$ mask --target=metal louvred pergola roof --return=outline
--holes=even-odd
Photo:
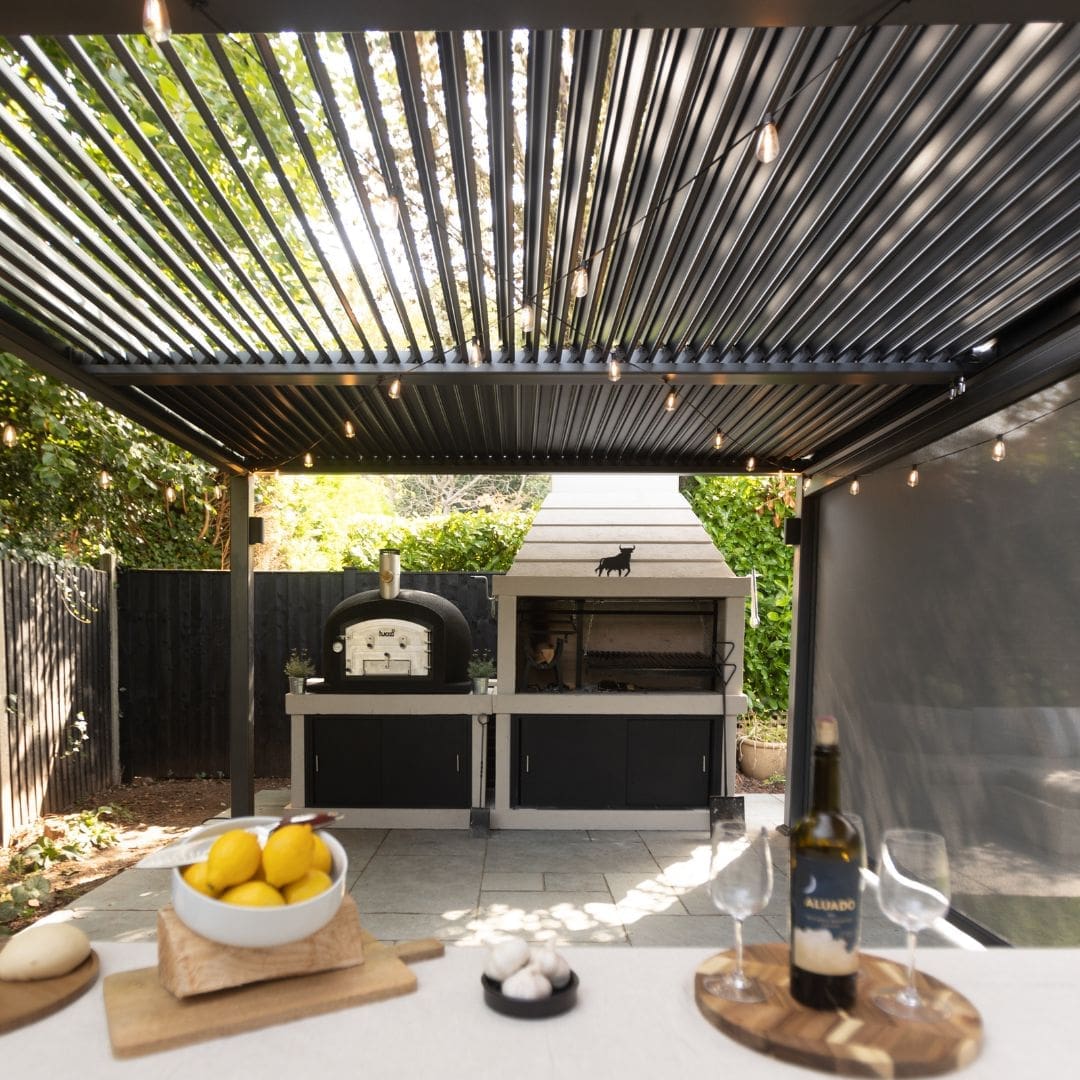
[[[907,440],[961,419],[985,385],[984,403],[1080,362],[1080,29],[1071,24],[443,30],[334,30],[177,35],[164,46],[118,32],[106,3],[99,23],[49,23],[57,14],[0,16],[0,210],[0,343],[230,470],[297,469],[308,452],[322,471],[741,470],[750,454],[765,468],[860,472]],[[231,29],[228,3],[198,10],[173,14],[184,29]],[[770,165],[755,158],[755,132],[769,113],[781,129],[781,155]],[[973,390],[966,406],[949,399],[962,375]],[[577,268],[588,271],[587,295],[573,295]],[[393,197],[401,211],[397,222],[381,219]],[[662,403],[673,387],[680,405],[669,414]],[[523,327],[524,305],[533,305],[535,328]],[[386,394],[395,377],[404,385],[399,401]],[[608,381],[613,356],[623,377]]]

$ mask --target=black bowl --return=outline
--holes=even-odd
[[[559,1015],[569,1010],[576,1003],[577,989],[579,981],[576,973],[571,972],[570,980],[564,987],[554,990],[549,997],[532,1000],[528,1000],[506,997],[501,991],[501,983],[485,975],[481,976],[486,1004],[495,1011],[513,1017],[535,1019],[545,1018]]]

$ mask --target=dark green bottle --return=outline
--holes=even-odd
[[[840,813],[840,766],[838,724],[832,716],[817,719],[810,812],[793,828],[790,838],[791,898],[791,940],[790,991],[795,1000],[814,1009],[847,1009],[854,1005],[859,955],[862,843],[858,830]]]

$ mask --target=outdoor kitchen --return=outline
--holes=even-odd
[[[734,794],[736,718],[747,708],[742,689],[743,640],[750,579],[734,575],[679,491],[674,474],[630,478],[558,475],[509,571],[492,582],[498,619],[497,682],[491,693],[468,693],[469,628],[459,611],[441,596],[402,589],[396,552],[383,552],[379,589],[348,598],[331,612],[326,621],[320,680],[312,680],[309,693],[287,697],[292,733],[292,805],[339,810],[346,824],[371,827],[462,827],[478,819],[494,828],[705,828],[711,799]]]

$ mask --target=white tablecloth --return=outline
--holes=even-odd
[[[149,1077],[156,1079],[282,1077],[361,1080],[455,1078],[466,1080],[575,1080],[683,1080],[823,1075],[768,1058],[735,1043],[701,1017],[693,998],[693,971],[709,954],[699,949],[583,947],[562,950],[581,978],[578,1005],[564,1016],[541,1021],[521,1021],[495,1014],[485,1006],[479,979],[483,955],[478,949],[450,949],[444,958],[415,964],[420,986],[415,994],[139,1058],[118,1061],[111,1055],[100,979],[110,972],[152,965],[157,959],[154,945],[96,943],[103,975],[87,994],[55,1015],[0,1037],[4,1077],[46,1076],[50,1078]],[[1005,1080],[1072,1075],[1080,1062],[1080,950],[995,950],[983,952],[928,948],[920,951],[920,968],[943,979],[970,998],[982,1013],[986,1033],[983,1054],[962,1076]]]

